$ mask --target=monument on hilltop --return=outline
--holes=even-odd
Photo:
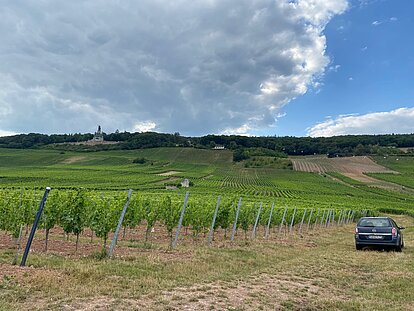
[[[104,141],[103,134],[102,130],[100,125],[98,125],[98,130],[96,131],[92,140],[94,142],[98,142],[96,143],[102,142]]]

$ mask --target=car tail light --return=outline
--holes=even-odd
[[[397,236],[397,231],[395,227],[393,227],[392,230],[392,236],[395,237]]]
[[[355,234],[358,234],[358,228],[356,226],[355,230]]]

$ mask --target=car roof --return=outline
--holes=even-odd
[[[391,219],[393,218],[383,216],[381,217],[370,217],[366,216],[368,217],[361,217],[361,219]]]
[[[383,216],[384,217],[361,217],[358,222],[358,225],[361,221],[372,220],[386,220],[391,222],[392,223],[396,223],[392,218]]]

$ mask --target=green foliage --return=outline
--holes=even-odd
[[[134,228],[138,226],[144,218],[144,212],[145,212],[142,207],[142,202],[141,197],[135,194],[134,193],[131,197],[124,219],[123,224],[125,227],[129,227]]]
[[[150,232],[151,230],[154,226],[160,215],[160,208],[159,204],[153,204],[149,199],[145,198],[142,201],[142,209],[144,212],[144,218],[147,224],[146,232],[145,241],[148,241]]]
[[[62,202],[65,202],[64,193],[55,191],[50,193],[47,200],[43,210],[43,225],[44,229],[49,230],[53,228],[58,222],[59,220],[62,216],[62,211],[63,207]]]
[[[232,200],[224,203],[222,202],[218,211],[215,224],[215,229],[219,227],[220,227],[225,230],[229,228],[232,223],[233,219],[234,219],[233,214],[235,214],[234,208],[234,204],[237,204],[236,198]]]
[[[96,236],[103,239],[103,249],[105,251],[109,232],[113,231],[115,230],[120,213],[112,198],[107,198],[102,194],[101,198],[96,198],[91,206],[94,206],[90,210],[89,220],[90,222],[90,229],[94,232]]]
[[[239,162],[248,159],[249,157],[248,155],[243,149],[239,148],[239,149],[234,150],[233,155],[233,161],[235,162]]]
[[[166,227],[168,233],[170,237],[170,245],[172,245],[172,236],[173,230],[177,224],[180,216],[180,209],[179,205],[171,203],[171,197],[169,196],[165,196],[160,203],[160,208],[161,220]]]
[[[388,156],[376,157],[374,158],[378,163],[387,167],[399,173],[400,174],[369,174],[369,176],[375,177],[375,178],[395,183],[409,188],[414,189],[414,156],[407,154],[403,155],[405,156]]]
[[[253,225],[255,216],[256,208],[255,204],[251,205],[246,205],[241,207],[239,215],[238,222],[240,226],[244,232],[245,236],[246,239],[247,237],[247,230],[248,232],[250,226]]]
[[[246,161],[244,165],[247,168],[258,168],[262,167],[280,169],[288,169],[292,170],[293,166],[291,160],[282,158],[275,157],[255,156]]]
[[[148,159],[147,159],[143,157],[139,157],[141,158],[137,158],[133,160],[133,163],[140,164],[144,164],[148,162]]]
[[[61,223],[62,227],[66,234],[74,233],[77,237],[76,244],[76,251],[78,247],[79,235],[83,230],[88,219],[86,213],[87,209],[86,194],[84,189],[80,189],[76,191],[69,193],[68,199],[63,207],[61,219]]]

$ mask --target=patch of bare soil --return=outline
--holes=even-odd
[[[356,176],[364,175],[364,173],[397,173],[374,162],[371,158],[364,156],[346,157],[330,158],[319,156],[314,157],[295,157],[291,158],[295,170],[309,172],[334,172],[352,174]]]
[[[168,171],[163,173],[157,174],[160,176],[169,176],[181,173],[182,172],[176,171]]]
[[[218,281],[213,283],[199,284],[188,287],[178,287],[168,291],[146,295],[136,299],[113,299],[106,297],[102,297],[74,302],[65,306],[64,310],[107,310],[111,309],[122,310],[227,310],[233,309],[254,310],[264,309],[269,310],[282,310],[289,306],[297,310],[305,310],[309,304],[314,298],[323,296],[332,298],[332,293],[327,289],[320,286],[320,280],[310,279],[292,276],[274,276],[266,274],[261,274],[250,279],[231,282]],[[335,299],[342,299],[336,295]]]
[[[72,156],[74,157],[70,157],[61,162],[63,164],[71,164],[83,161],[87,159],[87,157],[83,156]]]

